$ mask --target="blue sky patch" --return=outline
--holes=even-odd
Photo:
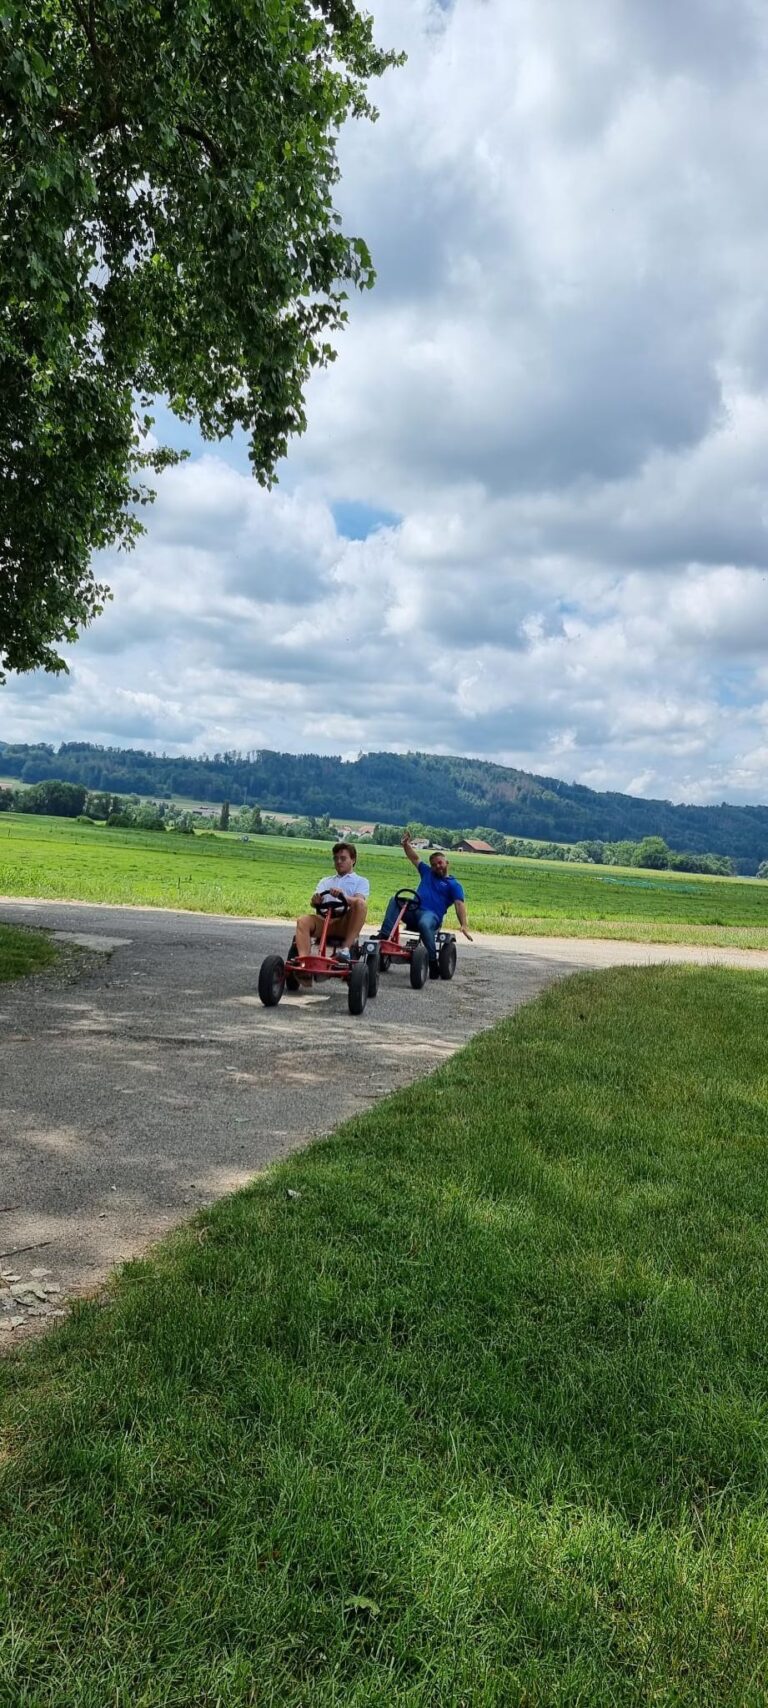
[[[338,533],[343,537],[354,540],[363,540],[379,529],[397,525],[402,519],[397,514],[356,501],[342,501],[330,505]]]

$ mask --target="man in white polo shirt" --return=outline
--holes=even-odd
[[[335,844],[332,851],[336,875],[323,878],[319,883],[309,905],[315,909],[326,895],[342,898],[347,902],[347,911],[342,917],[330,920],[328,940],[341,941],[335,952],[337,959],[349,960],[351,947],[365,923],[370,885],[368,881],[356,873],[357,850],[351,842],[342,841]],[[311,953],[311,939],[320,937],[324,918],[316,912],[297,918],[296,933],[297,952],[301,957]]]

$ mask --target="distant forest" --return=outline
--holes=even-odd
[[[612,842],[661,835],[670,846],[702,853],[710,851],[730,856],[741,873],[752,874],[768,855],[768,806],[689,806],[590,789],[480,760],[413,753],[371,752],[351,762],[325,755],[281,753],[269,750],[218,753],[210,757],[167,756],[77,742],[31,746],[0,742],[0,774],[31,783],[55,777],[97,790],[165,798],[182,796],[205,802],[257,806],[263,810],[400,824],[415,821],[452,828],[480,824],[512,836],[566,842],[598,839]]]

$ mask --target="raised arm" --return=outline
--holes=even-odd
[[[404,852],[411,863],[418,868],[420,861],[420,856],[418,851],[414,846],[407,832],[402,839],[402,845]]]

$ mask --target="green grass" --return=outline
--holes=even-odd
[[[112,830],[63,820],[8,814],[0,817],[0,894],[185,908],[217,913],[290,917],[305,908],[318,877],[332,869],[329,845],[291,839],[254,837],[248,842],[217,835],[186,837]],[[756,881],[696,877],[512,859],[454,855],[451,865],[466,887],[471,922],[478,930],[508,934],[557,934],[768,947],[768,887]],[[362,845],[358,866],[371,880],[370,919],[378,921],[391,891],[416,879],[401,850]]]
[[[0,925],[0,983],[44,969],[54,963],[58,957],[58,951],[45,934],[38,931]]]
[[[768,1225],[767,976],[684,968],[578,976],[475,1042],[438,1072],[216,1207],[116,1282],[109,1310],[87,1305],[54,1336],[0,1366],[0,1703],[17,1708],[400,1708],[612,1708],[625,1704],[758,1708],[768,1694],[768,1404],[766,1388]]]

